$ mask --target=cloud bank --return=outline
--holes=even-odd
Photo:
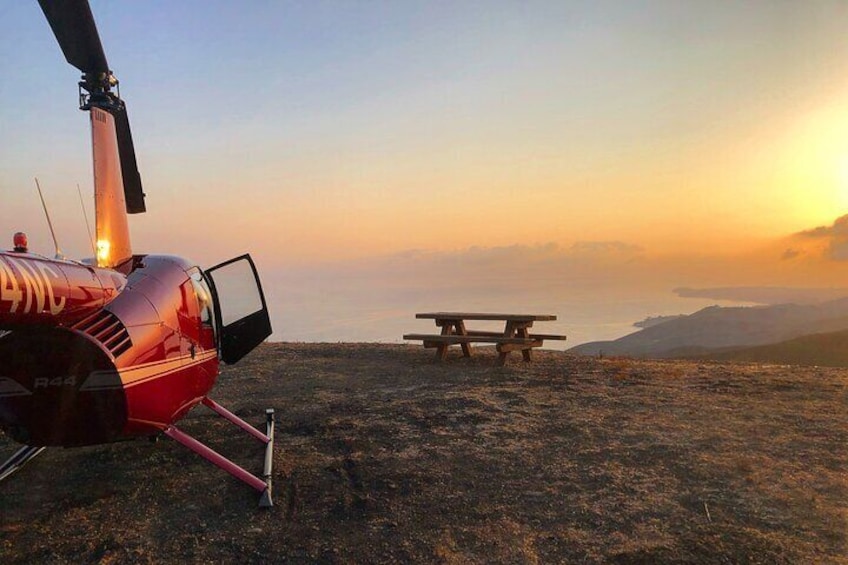
[[[843,215],[835,220],[831,226],[820,226],[813,229],[803,231],[796,234],[795,239],[811,241],[819,244],[821,257],[833,261],[848,261],[848,215]],[[789,248],[784,254],[784,258],[792,259],[802,254],[797,250]]]

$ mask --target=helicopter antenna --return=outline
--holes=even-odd
[[[48,210],[41,190],[39,182],[37,178],[35,178],[35,182],[44,211],[54,244],[55,248],[55,259],[63,259],[65,258],[60,249],[58,243]]]
[[[96,257],[96,249],[93,235],[92,234],[86,210],[80,187],[78,182],[77,187],[81,205],[85,221],[93,255],[93,257]]]

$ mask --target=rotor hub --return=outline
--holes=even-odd
[[[79,90],[80,110],[88,110],[92,107],[96,107],[108,110],[121,109],[119,81],[110,70],[109,72],[91,73],[87,73],[83,74],[78,84]],[[117,90],[114,95],[111,91],[113,87]]]

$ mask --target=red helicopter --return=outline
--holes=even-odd
[[[268,310],[256,268],[249,255],[240,256],[205,270],[177,256],[133,254],[126,216],[147,211],[124,101],[119,97],[118,82],[111,71],[87,0],[38,0],[67,61],[83,73],[79,83],[80,109],[90,113],[94,169],[96,258],[85,262],[48,258],[28,251],[24,233],[15,234],[14,251],[0,251],[0,430],[24,446],[0,467],[0,480],[12,474],[49,446],[82,446],[164,434],[261,492],[260,506],[272,506],[271,473],[274,419],[273,409],[266,410],[266,432],[261,432],[208,398],[219,373],[219,362],[236,363],[272,333]],[[197,404],[203,404],[267,444],[262,477],[250,473],[180,430],[175,424]]]

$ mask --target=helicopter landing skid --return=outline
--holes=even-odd
[[[261,432],[228,410],[208,398],[204,398],[202,403],[213,411],[266,444],[263,473],[261,478],[247,471],[241,467],[172,425],[165,429],[163,433],[179,443],[258,491],[261,495],[259,503],[260,507],[273,507],[272,496],[272,472],[274,433],[274,409],[266,409],[266,434]]]
[[[23,467],[25,464],[44,451],[45,447],[33,446],[23,446],[16,452],[5,462],[0,467],[0,481],[5,479]]]

